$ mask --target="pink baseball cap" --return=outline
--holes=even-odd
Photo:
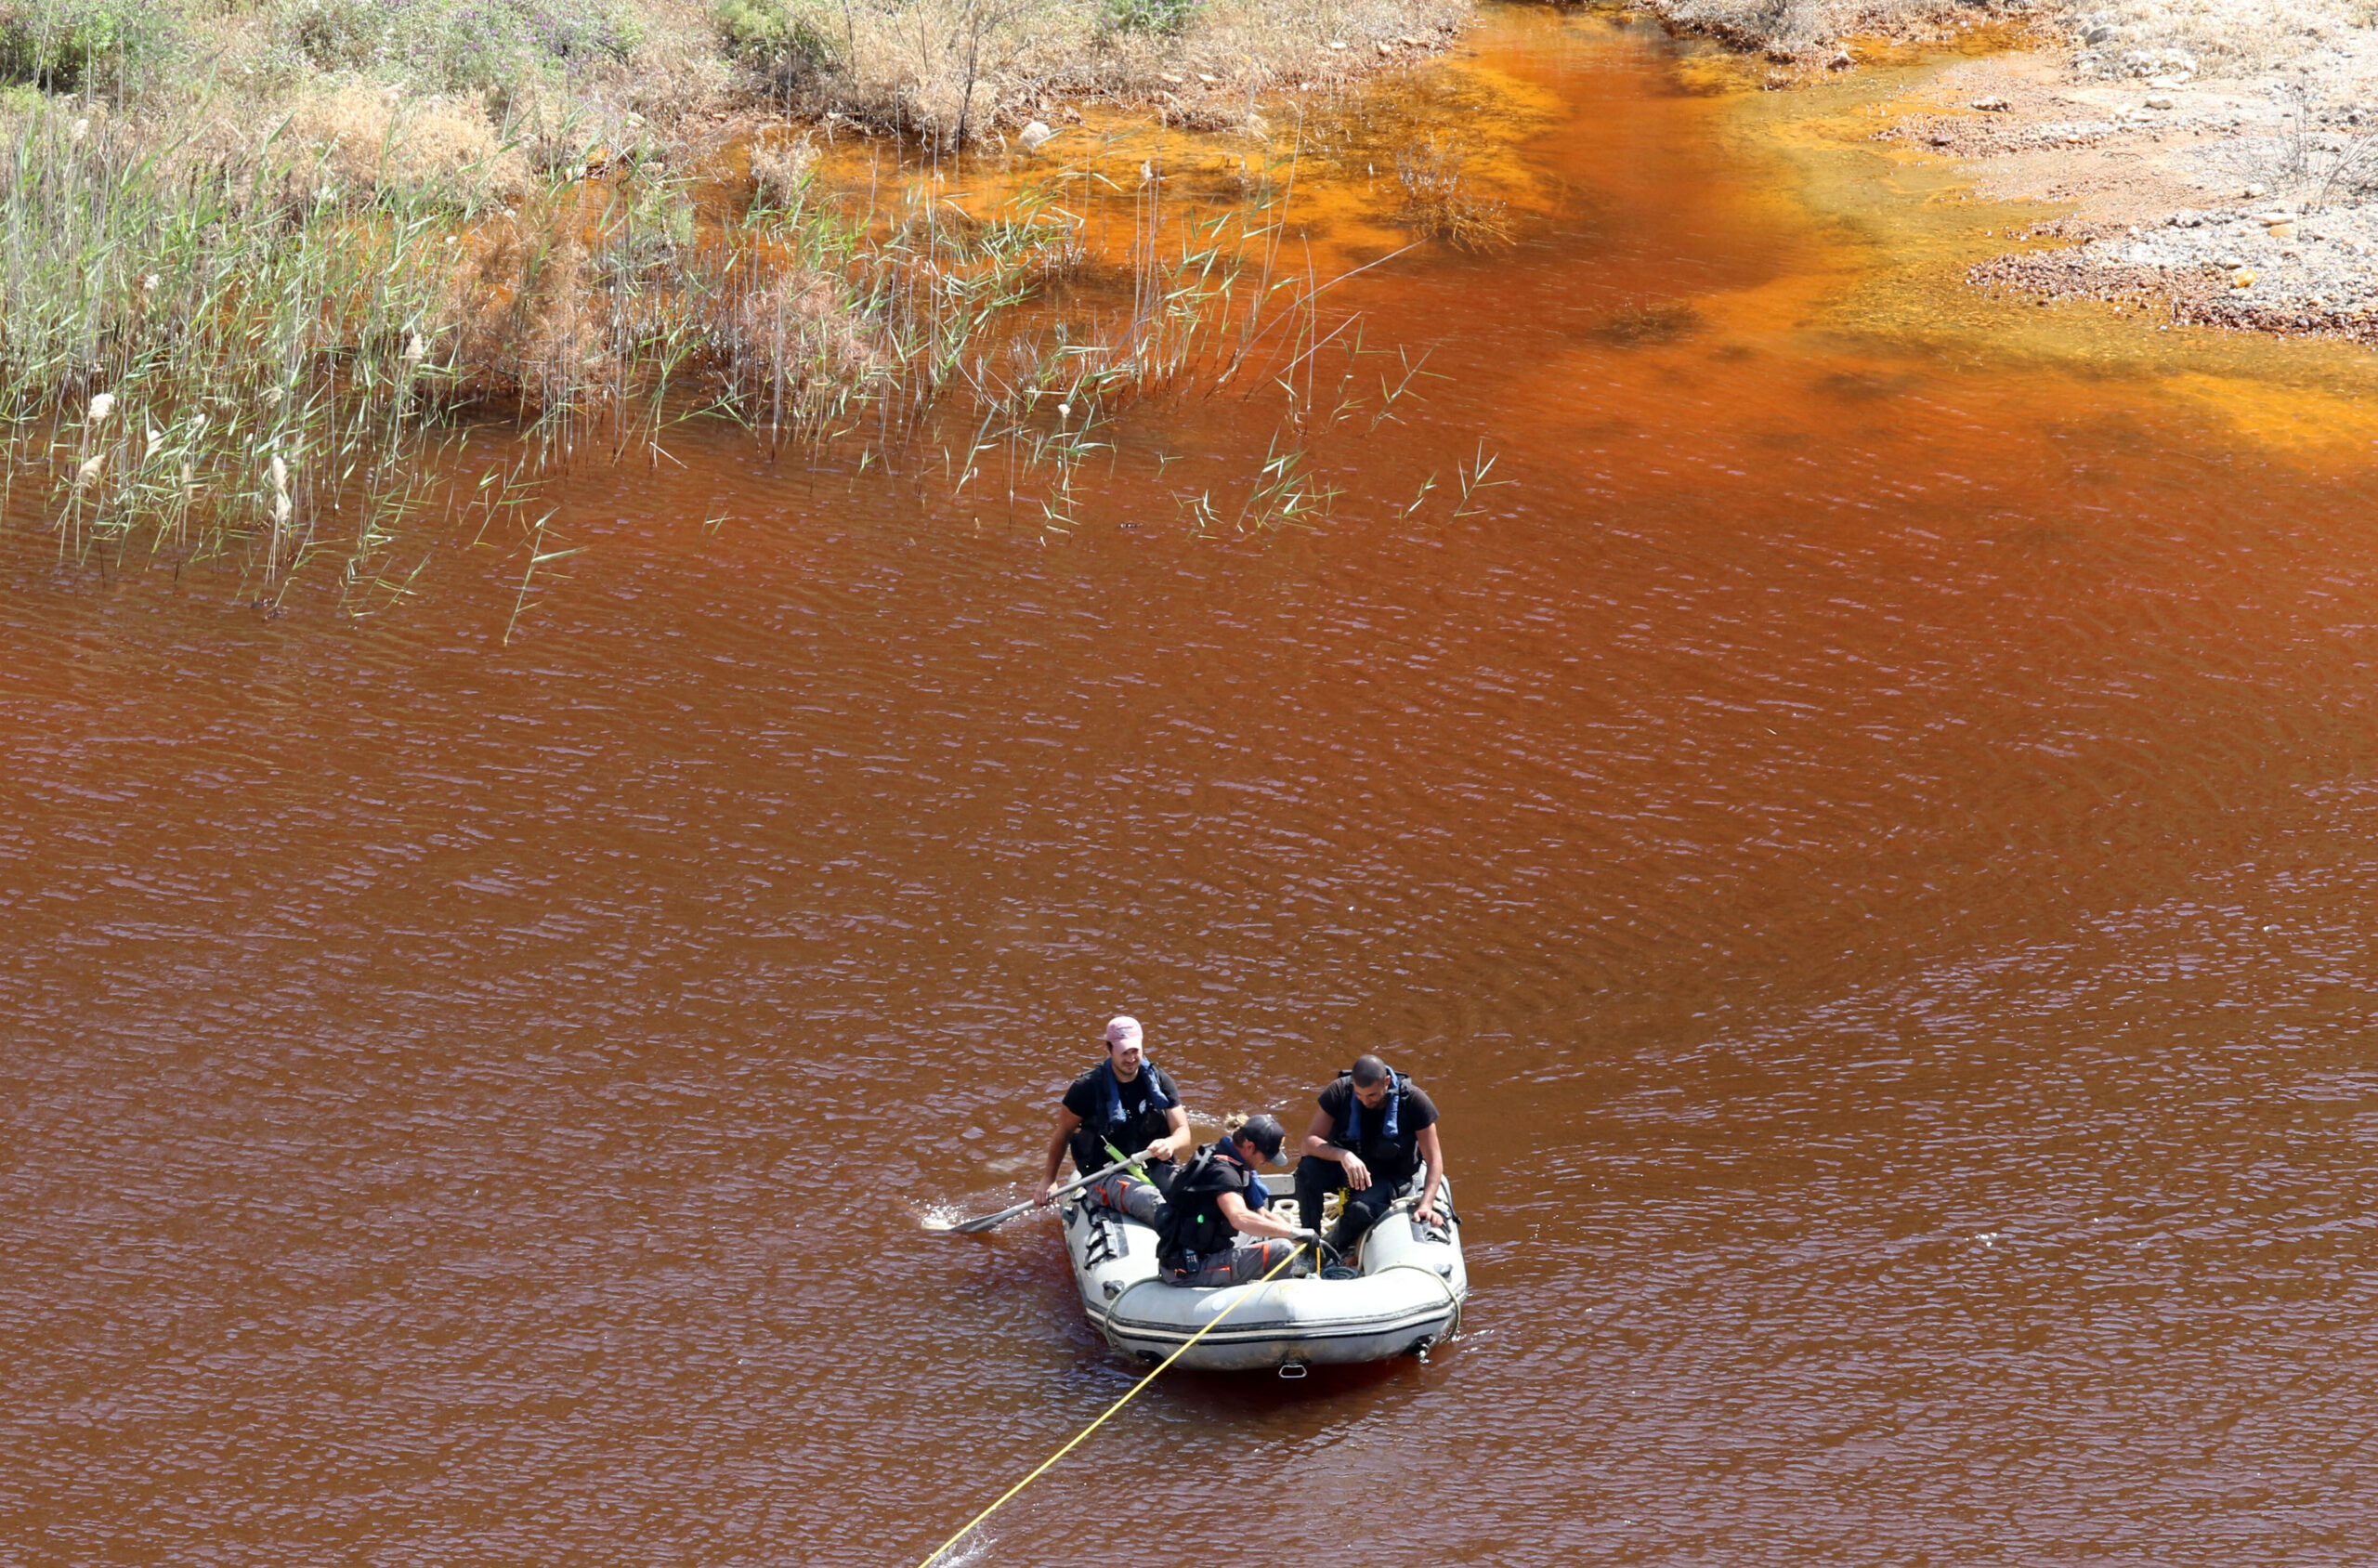
[[[1105,1026],[1104,1038],[1110,1048],[1126,1045],[1140,1045],[1143,1042],[1142,1026],[1135,1019],[1128,1015],[1116,1015]]]

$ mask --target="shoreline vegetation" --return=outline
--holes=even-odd
[[[1196,527],[1272,527],[1325,514],[1333,495],[1311,480],[1327,394],[1365,354],[1358,324],[1318,314],[1326,281],[1274,276],[1300,141],[1288,95],[1336,89],[1446,47],[1469,19],[1470,0],[0,0],[0,505],[50,521],[65,558],[232,566],[244,598],[272,605],[327,563],[342,609],[361,614],[402,599],[425,555],[393,547],[409,522],[516,530],[533,573],[558,555],[532,511],[540,481],[583,459],[660,453],[663,431],[694,414],[738,421],[771,448],[856,436],[861,462],[922,444],[960,492],[997,461],[1009,503],[1069,527],[1072,476],[1126,403],[1242,377],[1287,388],[1280,432],[1240,500],[1197,499]],[[2123,298],[2181,321],[2378,339],[2370,263],[2378,223],[2378,0],[1635,0],[1631,8],[1762,56],[1779,88],[1980,29],[2014,46],[1949,66],[1896,101],[1885,138],[1972,163],[1982,195],[2075,203],[1971,281],[2048,298]],[[1145,165],[1136,191],[1039,152],[1103,105],[1154,123],[1247,139],[1248,175],[1231,210],[1166,210],[1165,176]],[[1015,185],[997,211],[970,214],[909,184],[860,198],[819,180],[819,144],[855,135],[941,167],[990,159]],[[1509,236],[1446,159],[1396,156],[1414,236],[1486,249]],[[1090,255],[1083,207],[1130,208],[1132,237],[1121,254]],[[1088,316],[1050,302],[1095,269]],[[1492,466],[1484,452],[1459,476],[1460,506]]]
[[[1,0],[0,387],[9,510],[48,517],[66,558],[229,563],[249,599],[278,605],[303,570],[334,565],[341,608],[363,614],[404,596],[410,579],[391,543],[412,518],[514,519],[534,570],[554,554],[529,511],[538,481],[582,457],[657,453],[667,425],[703,413],[740,422],[773,448],[862,431],[873,454],[932,425],[961,489],[995,448],[1052,527],[1066,523],[1071,476],[1122,403],[1161,388],[1261,370],[1287,388],[1287,441],[1235,516],[1242,528],[1298,519],[1326,501],[1304,484],[1325,347],[1360,354],[1360,335],[1322,332],[1310,284],[1274,278],[1285,145],[1263,153],[1235,213],[1165,212],[1160,172],[1117,194],[1146,232],[1122,262],[1130,303],[1067,320],[1040,308],[1052,288],[1089,266],[1081,213],[1055,200],[1064,172],[1032,154],[1098,102],[1264,145],[1266,95],[1334,88],[1447,46],[1469,15],[1467,0],[268,0],[219,12],[124,0]],[[995,213],[971,215],[909,188],[856,198],[816,178],[820,135],[878,137],[914,157],[1013,160],[1026,180]],[[505,421],[524,436],[494,464],[457,461],[473,429]]]

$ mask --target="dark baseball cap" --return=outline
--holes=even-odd
[[[1234,1138],[1251,1143],[1266,1161],[1277,1161],[1285,1137],[1285,1131],[1280,1122],[1271,1115],[1261,1114],[1250,1117],[1235,1131]]]

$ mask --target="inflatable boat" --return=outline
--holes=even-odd
[[[1427,1352],[1457,1332],[1468,1284],[1449,1182],[1440,1181],[1437,1222],[1424,1227],[1413,1217],[1424,1182],[1433,1175],[1425,1169],[1403,1189],[1354,1253],[1315,1275],[1220,1287],[1176,1287],[1159,1280],[1155,1229],[1104,1208],[1076,1201],[1066,1206],[1063,1227],[1071,1264],[1087,1316],[1117,1352],[1150,1365],[1160,1362],[1226,1313],[1176,1365],[1209,1370],[1278,1370],[1283,1377],[1300,1377],[1311,1365],[1366,1362]],[[1276,1203],[1291,1203],[1291,1176],[1266,1172],[1262,1178]]]

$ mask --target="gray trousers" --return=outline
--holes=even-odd
[[[1145,1223],[1153,1224],[1164,1202],[1163,1195],[1156,1184],[1129,1171],[1109,1175],[1083,1190],[1083,1201],[1096,1207],[1106,1208]]]
[[[1289,1240],[1239,1235],[1231,1248],[1202,1255],[1190,1270],[1161,1270],[1162,1282],[1175,1286],[1201,1287],[1233,1286],[1261,1279],[1298,1250],[1305,1252],[1305,1260],[1283,1271],[1284,1276],[1292,1277],[1310,1272],[1310,1248]]]

